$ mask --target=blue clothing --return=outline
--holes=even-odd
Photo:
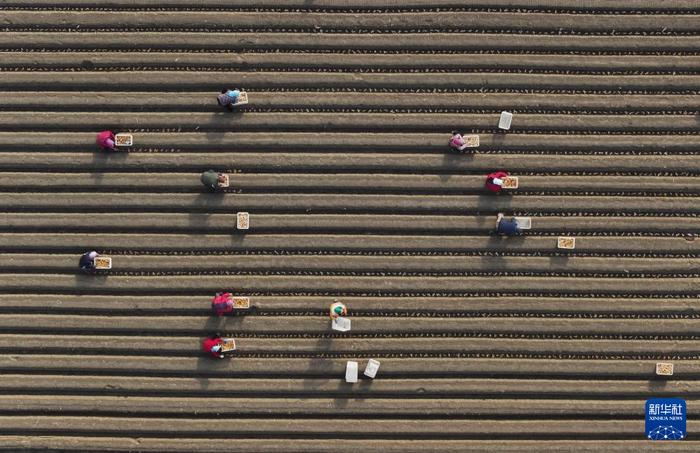
[[[508,236],[521,234],[521,230],[518,228],[516,220],[512,219],[508,220],[504,218],[502,218],[498,225],[497,232],[500,234],[508,235]]]
[[[218,96],[218,101],[220,105],[224,106],[231,105],[236,103],[240,94],[240,90],[227,90],[226,92]]]

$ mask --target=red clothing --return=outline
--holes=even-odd
[[[105,149],[116,149],[114,143],[115,137],[112,131],[103,131],[97,134],[96,143],[101,147]]]
[[[213,298],[212,303],[212,308],[218,316],[222,316],[224,313],[228,313],[233,312],[234,308],[232,299],[231,301],[232,294],[228,293],[222,293],[224,294],[219,294]]]
[[[508,176],[508,173],[501,171],[497,171],[487,175],[485,186],[489,191],[496,193],[500,193],[502,187],[493,183],[493,179],[502,179]]]
[[[223,345],[224,341],[220,338],[211,339],[213,338],[206,338],[202,344],[203,350],[214,357],[219,358],[224,354],[220,351],[216,352],[212,351],[212,347],[216,345]]]

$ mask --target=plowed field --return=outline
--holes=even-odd
[[[432,0],[110,0],[0,0],[0,451],[285,452],[553,452],[699,451],[700,411],[700,4],[694,0]],[[644,440],[644,400],[665,395],[688,400],[688,440],[660,445]],[[211,315],[210,298],[222,289],[251,298],[251,312],[220,318]],[[238,352],[229,361],[205,358],[199,342],[214,331],[237,338]],[[532,218],[532,229],[523,237],[503,239],[492,234],[498,212]],[[94,135],[106,129],[133,133],[135,146],[118,153],[99,152]],[[485,174],[502,169],[521,179],[518,191],[496,197],[484,191]],[[110,272],[84,276],[77,271],[79,255],[92,249],[114,258]],[[370,357],[382,362],[377,378],[349,384],[344,381],[346,361],[358,360],[361,372]],[[215,99],[222,88],[245,88],[251,104],[232,114],[220,108]],[[342,334],[331,329],[327,309],[335,297],[347,303],[353,330]],[[455,153],[446,146],[452,129],[481,135],[477,153]],[[208,168],[231,174],[231,185],[221,193],[207,193],[198,178]],[[674,362],[674,376],[664,380],[654,375],[656,361]],[[576,236],[575,250],[557,250],[557,236]],[[237,211],[250,212],[250,230],[235,229]],[[502,110],[515,114],[510,132],[497,127]]]

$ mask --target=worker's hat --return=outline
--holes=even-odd
[[[339,306],[334,307],[333,311],[337,314],[340,315],[343,313],[343,307],[339,305]]]

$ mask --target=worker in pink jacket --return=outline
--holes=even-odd
[[[117,149],[115,142],[115,134],[111,131],[107,130],[101,132],[97,134],[96,144],[105,150],[109,150],[116,151]]]
[[[451,148],[461,151],[462,150],[466,147],[466,142],[462,136],[458,131],[452,131],[452,136],[450,139],[449,144]]]

